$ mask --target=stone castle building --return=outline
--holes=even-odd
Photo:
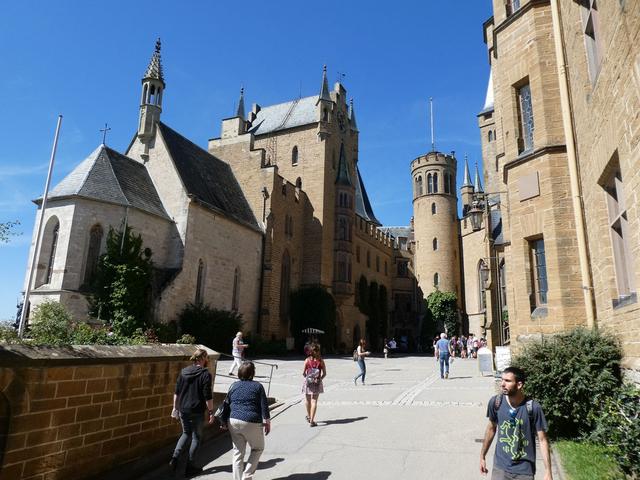
[[[416,335],[416,290],[410,268],[409,230],[382,229],[374,214],[358,166],[358,130],[353,102],[347,99],[345,87],[338,83],[330,90],[324,69],[320,94],[262,108],[255,103],[246,117],[242,90],[235,116],[222,120],[221,137],[210,140],[206,151],[161,121],[162,105],[166,87],[158,44],[143,79],[138,129],[124,155],[102,144],[54,188],[48,196],[44,234],[37,253],[37,271],[31,287],[30,308],[49,298],[64,303],[75,318],[87,318],[87,288],[104,247],[108,228],[132,227],[154,254],[154,317],[161,322],[174,321],[187,303],[205,303],[220,309],[242,312],[246,330],[268,339],[290,338],[290,294],[304,286],[321,286],[333,295],[337,306],[337,345],[348,350],[366,333],[366,319],[356,304],[355,286],[363,276],[369,283],[376,282],[388,298],[390,329],[380,334]]]
[[[625,355],[623,367],[640,378],[640,347],[635,339],[640,333],[640,308],[637,302],[637,288],[640,283],[640,174],[640,3],[557,0],[493,0],[493,16],[483,24],[491,72],[485,105],[477,117],[481,135],[486,192],[473,187],[463,199],[461,230],[464,258],[466,312],[471,320],[486,333],[494,345],[507,344],[518,346],[529,340],[583,326],[604,329],[620,335]]]

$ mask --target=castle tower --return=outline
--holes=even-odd
[[[155,129],[162,110],[162,95],[166,86],[163,77],[163,72],[160,53],[161,47],[161,42],[158,37],[153,55],[142,80],[142,92],[139,117],[138,136],[143,143],[147,143],[155,134]]]
[[[334,240],[334,258],[335,262],[334,271],[333,293],[337,296],[353,294],[352,279],[353,232],[355,220],[355,187],[348,169],[344,144],[341,144],[339,158],[338,170],[335,182],[335,222],[336,228]]]
[[[472,205],[474,190],[473,184],[471,182],[467,158],[465,154],[465,161],[463,183],[460,189],[462,205],[462,216],[465,217]]]
[[[411,166],[413,189],[414,232],[416,245],[415,260],[415,270],[418,283],[425,297],[435,290],[455,292],[459,300],[461,295],[460,284],[460,263],[457,214],[456,176],[457,162],[455,156],[432,151],[412,161]]]

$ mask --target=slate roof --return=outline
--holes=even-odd
[[[396,248],[400,248],[400,238],[407,238],[407,244],[412,242],[414,239],[414,234],[410,226],[384,226],[379,229],[386,235],[388,232],[394,239],[394,244]],[[408,248],[405,245],[404,249]]]
[[[258,113],[249,131],[255,135],[261,135],[272,132],[291,128],[310,124],[318,122],[318,111],[316,106],[319,96],[314,96],[296,99],[291,101],[262,108]]]
[[[356,167],[356,175],[357,179],[356,184],[356,193],[355,191],[356,199],[355,208],[358,215],[367,220],[372,222],[378,226],[382,225],[375,216],[370,203],[358,167]]]
[[[193,195],[198,200],[222,212],[230,217],[255,229],[261,230],[247,201],[229,165],[192,142],[161,122],[158,122],[159,130],[188,194]]]
[[[59,183],[51,190],[48,196],[49,200],[57,198],[76,196],[136,208],[169,219],[151,179],[144,165],[109,148],[102,144]],[[42,199],[40,198],[34,201],[39,204]]]

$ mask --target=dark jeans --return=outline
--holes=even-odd
[[[173,457],[178,458],[190,436],[191,438],[191,443],[189,451],[189,463],[193,460],[196,451],[199,445],[202,434],[204,419],[204,413],[185,413],[181,412],[180,416],[183,432],[179,439],[173,454]]]
[[[442,352],[439,357],[440,371],[441,378],[443,378],[445,373],[449,374],[449,363],[450,357],[449,353],[444,354]]]
[[[354,378],[354,381],[361,377],[361,380],[364,385],[366,373],[366,367],[365,360],[360,358],[357,362],[360,369],[360,373]]]

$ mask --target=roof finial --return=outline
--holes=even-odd
[[[161,57],[160,53],[161,49],[161,40],[162,39],[158,38],[155,45],[155,50],[146,71],[144,75],[144,79],[156,79],[161,81],[164,86],[163,70],[161,62]]]
[[[353,103],[353,98],[351,98],[350,101],[349,106],[348,117],[350,121],[350,126],[351,130],[356,131],[357,131],[357,126],[354,108]]]
[[[319,97],[319,100],[331,101],[331,98],[329,93],[329,89],[327,77],[327,67],[325,64],[323,67],[323,76],[321,90]]]
[[[483,193],[483,188],[481,182],[477,162],[476,164],[475,174],[474,185],[474,193]]]
[[[469,169],[468,164],[468,159],[466,153],[465,155],[464,175],[462,187],[466,187],[473,186],[471,182]]]
[[[245,117],[244,96],[244,87],[242,86],[240,90],[240,96],[236,113],[236,116],[244,119]]]

